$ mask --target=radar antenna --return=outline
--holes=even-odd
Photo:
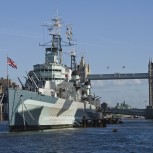
[[[58,10],[57,13],[56,17],[52,19],[52,23],[48,22],[50,23],[46,23],[41,26],[46,26],[48,28],[49,34],[50,35],[60,35],[60,30],[62,26],[62,20],[60,17],[59,19]]]
[[[57,16],[56,18],[52,19],[53,23],[52,26],[54,30],[54,34],[59,35],[60,35],[60,29],[62,26],[62,19]]]
[[[72,34],[72,29],[71,25],[67,25],[66,28],[66,38],[68,39],[69,43],[70,46],[71,44],[72,38],[73,32]]]

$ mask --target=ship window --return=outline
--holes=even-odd
[[[51,72],[52,71],[61,72],[61,70],[59,69],[37,69],[39,70],[35,70],[35,72]]]

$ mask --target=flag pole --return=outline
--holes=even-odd
[[[7,88],[9,88],[9,83],[8,70],[8,62],[6,61],[7,67]],[[8,59],[8,55],[7,58],[6,60],[9,60]]]
[[[11,81],[9,79],[8,66],[8,65],[12,67],[17,69],[17,66],[13,60],[7,56],[7,85],[9,89],[9,85],[11,84],[9,84]]]

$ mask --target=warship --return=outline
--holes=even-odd
[[[81,125],[82,119],[84,118],[88,119],[92,119],[100,116],[96,109],[100,106],[100,101],[91,91],[91,85],[90,80],[87,80],[87,75],[90,73],[89,64],[87,64],[82,56],[80,62],[77,66],[76,61],[76,54],[73,50],[70,55],[71,63],[69,67],[63,64],[62,57],[63,53],[62,46],[62,38],[60,32],[62,25],[62,19],[58,16],[56,16],[51,23],[43,25],[46,27],[50,37],[50,41],[42,45],[45,46],[45,61],[43,64],[39,64],[33,65],[33,70],[26,73],[26,80],[24,84],[19,80],[22,86],[18,87],[8,88],[8,95],[9,117],[9,131],[18,131],[37,130],[57,128],[72,127],[75,125]],[[67,45],[72,46],[72,29],[70,25],[66,26]]]

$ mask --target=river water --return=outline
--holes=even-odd
[[[105,128],[84,128],[64,129],[29,132],[9,133],[8,131],[7,122],[0,122],[0,153],[153,153],[153,121],[151,120],[138,119],[134,120],[133,118],[129,120],[123,120],[123,124],[109,125]],[[113,129],[117,129],[117,132],[113,132]]]

